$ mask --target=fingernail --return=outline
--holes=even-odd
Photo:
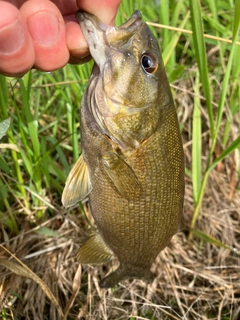
[[[47,12],[43,12],[35,14],[28,19],[28,25],[29,31],[34,42],[39,45],[43,47],[50,47],[54,45],[57,41],[59,36],[59,23],[57,17],[51,13]]]
[[[22,26],[18,19],[11,24],[4,27],[0,30],[0,54],[4,55],[8,55],[12,54],[20,49],[23,43],[23,37]]]

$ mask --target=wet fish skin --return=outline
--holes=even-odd
[[[109,27],[102,24],[97,17],[81,11],[76,14],[90,49],[91,54],[95,62],[90,80],[81,102],[81,134],[82,156],[70,173],[62,197],[63,203],[67,208],[88,195],[90,206],[98,231],[83,244],[78,255],[81,263],[98,264],[105,263],[116,257],[119,261],[119,267],[101,281],[100,286],[106,288],[111,287],[126,278],[142,278],[149,281],[153,278],[150,269],[160,251],[166,247],[174,234],[181,230],[184,189],[184,166],[182,145],[178,122],[173,100],[156,39],[147,25],[142,21],[139,11],[135,12],[129,20],[119,27]]]

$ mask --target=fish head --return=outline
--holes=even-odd
[[[118,105],[137,108],[142,108],[157,101],[159,93],[158,87],[159,85],[159,80],[164,69],[157,42],[147,24],[142,21],[140,11],[135,11],[128,21],[118,27],[112,26],[107,26],[100,21],[97,16],[82,11],[78,11],[77,16],[84,35],[89,45],[90,52],[93,58],[100,70],[103,88],[107,101]]]
[[[147,24],[143,22],[139,11],[135,11],[128,21],[118,27],[105,25],[94,15],[79,10],[76,15],[84,35],[89,45],[90,52],[95,62],[95,66],[91,78],[97,80],[91,88],[94,103],[89,107],[93,116],[104,134],[108,136],[123,149],[135,149],[155,132],[158,125],[162,110],[166,109],[172,103],[172,98],[170,89],[157,41]]]

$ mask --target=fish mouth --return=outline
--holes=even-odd
[[[127,43],[127,42],[139,29],[142,23],[142,20],[140,12],[137,9],[133,14],[125,23],[118,27],[113,26],[109,26],[101,22],[97,16],[81,10],[76,12],[76,17],[79,23],[87,43],[88,43],[90,52],[93,58],[101,70],[103,65],[108,59],[109,53],[109,49],[114,50],[121,50],[121,46]]]
[[[82,10],[80,10],[75,13],[76,17],[82,28],[82,24],[85,30],[85,24],[87,28],[87,26],[89,26],[93,25],[94,27],[100,31],[104,31],[107,29],[107,25],[106,25],[100,21],[100,19],[95,15],[89,13]]]

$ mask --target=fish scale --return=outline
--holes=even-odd
[[[159,252],[167,246],[173,235],[181,229],[184,191],[184,173],[183,150],[176,112],[157,42],[146,23],[142,22],[140,13],[136,11],[129,20],[119,27],[104,26],[96,16],[80,11],[77,16],[95,62],[90,80],[81,102],[81,138],[82,154],[70,173],[63,192],[62,201],[67,208],[88,196],[92,215],[98,229],[81,247],[78,256],[81,264],[100,264],[109,262],[114,258],[119,261],[119,267],[100,282],[100,287],[105,288],[112,287],[122,280],[130,278],[140,278],[150,282],[153,278],[150,269]]]
[[[111,180],[109,180],[109,187],[105,190],[106,194],[101,193],[101,190],[106,181],[106,176],[98,176],[94,182],[95,190],[90,196],[90,203],[94,203],[94,207],[91,207],[96,223],[106,243],[111,243],[114,252],[121,262],[122,250],[124,258],[126,254],[125,248],[128,248],[129,258],[124,260],[134,264],[140,262],[138,249],[144,246],[144,250],[141,250],[141,257],[145,257],[145,261],[149,261],[147,265],[151,265],[151,260],[152,252],[156,251],[158,255],[161,248],[167,244],[162,241],[167,237],[160,238],[158,234],[163,234],[166,229],[166,225],[172,227],[170,219],[174,219],[174,212],[178,217],[177,210],[163,218],[159,213],[163,212],[173,206],[176,210],[176,204],[174,207],[174,200],[171,202],[166,192],[169,188],[168,184],[175,186],[175,180],[172,179],[172,171],[169,169],[170,180],[165,180],[162,189],[157,182],[161,180],[160,173],[164,170],[155,170],[159,165],[165,167],[160,160],[164,155],[161,154],[161,148],[157,149],[155,154],[153,154],[151,145],[146,148],[139,149],[141,156],[137,152],[135,157],[128,162],[138,177],[144,189],[146,188],[151,196],[151,201],[146,202],[144,195],[132,202],[132,208],[129,207],[129,202],[123,199],[118,193],[114,194],[111,185]],[[141,169],[136,164],[138,159],[143,157],[147,158],[145,171],[149,174],[143,177],[147,181],[148,176],[152,182],[151,189],[147,188],[148,184],[141,181],[141,177],[138,173]],[[140,231],[141,225],[141,218],[143,219],[142,228],[146,230],[145,237],[139,232],[134,232],[135,229]],[[124,243],[124,249],[122,247],[115,249],[119,243]],[[128,226],[132,233],[126,232]],[[167,139],[171,149],[171,140]],[[113,241],[114,235],[120,235]],[[159,135],[158,139],[162,142],[162,137]],[[121,219],[117,219],[119,214],[121,214]],[[150,253],[148,253],[149,249],[149,245],[151,245]],[[160,194],[158,189],[161,189],[162,195]],[[160,203],[158,197],[162,199]],[[150,214],[145,215],[145,211]],[[172,234],[176,233],[176,228]],[[109,199],[108,203],[105,199]],[[179,225],[177,223],[172,226]]]

